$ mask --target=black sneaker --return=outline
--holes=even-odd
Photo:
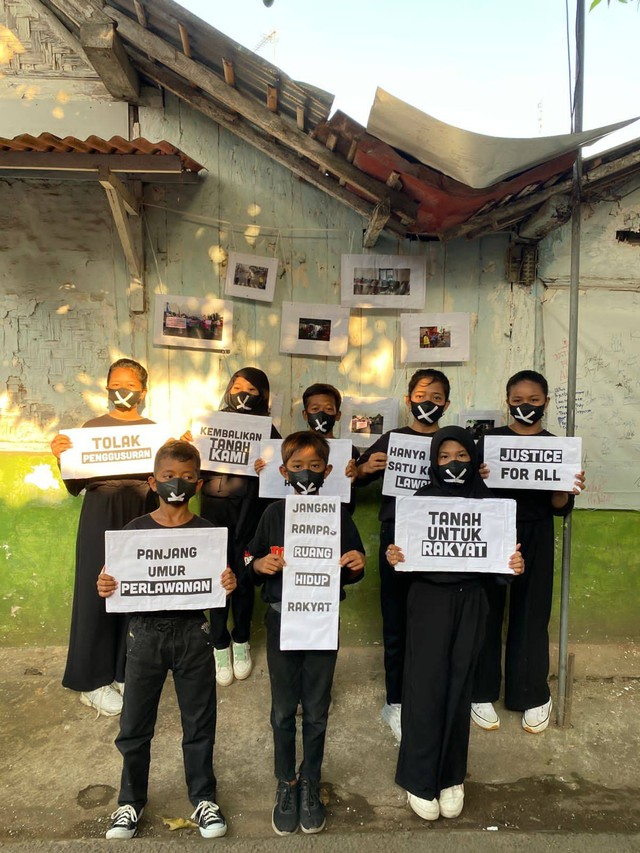
[[[212,801],[202,800],[198,804],[194,812],[191,816],[191,820],[197,823],[202,837],[207,838],[220,837],[225,835],[227,831],[227,825],[224,817],[218,805]]]
[[[325,814],[325,808],[321,800],[319,784],[306,778],[301,778],[299,782],[300,790],[300,825],[303,833],[311,834],[320,832],[324,828],[326,823]]]
[[[121,805],[111,815],[112,822],[111,825],[105,834],[105,839],[130,839],[136,834],[138,821],[143,812],[142,808],[138,814],[132,805]]]
[[[272,816],[272,827],[276,833],[281,836],[295,833],[299,825],[298,784],[291,786],[288,782],[281,780],[278,784]]]

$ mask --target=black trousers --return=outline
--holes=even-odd
[[[314,781],[320,781],[332,684],[338,651],[280,651],[281,614],[269,605],[265,618],[267,633],[267,656],[272,698],[271,719],[274,741],[274,772],[278,780],[293,781],[296,777],[296,714],[298,703],[302,703],[302,734],[303,758],[299,770],[300,775]]]
[[[133,805],[138,812],[147,802],[151,741],[153,737],[160,697],[168,671],[172,670],[181,717],[183,736],[182,742],[185,776],[190,801],[194,807],[202,800],[215,800],[216,781],[213,769],[213,752],[216,722],[216,696],[215,671],[209,635],[209,626],[204,617],[184,616],[160,617],[135,615],[131,620],[128,632],[124,703],[120,721],[120,731],[115,742],[123,757],[123,767],[118,804]]]
[[[430,800],[439,797],[442,790],[464,782],[467,766],[470,720],[469,712],[476,660],[482,642],[487,611],[486,595],[482,586],[464,586],[416,581],[411,585],[407,613],[407,639],[401,720],[402,735],[395,781],[403,788],[416,796]]]
[[[401,703],[405,652],[407,594],[411,577],[405,573],[399,573],[388,563],[385,553],[389,545],[395,541],[395,524],[391,522],[383,522],[381,526],[379,556],[380,590],[383,636],[386,700],[390,704]]]
[[[554,535],[553,518],[534,523],[519,523],[517,532],[525,562],[525,573],[515,578],[509,587],[509,606],[505,656],[505,706],[511,710],[522,711],[545,704],[551,695],[547,683],[549,668],[549,642],[548,627],[552,605],[554,554]],[[501,686],[501,666],[502,636],[507,587],[489,587],[489,613],[487,621],[485,642],[478,661],[473,694],[473,702],[493,702],[499,698]]]

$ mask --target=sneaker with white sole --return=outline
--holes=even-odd
[[[231,656],[230,647],[223,649],[214,649],[213,652],[215,665],[216,681],[218,685],[225,687],[230,685],[234,679],[234,673],[231,661]]]
[[[125,686],[124,682],[112,681],[111,687],[123,697],[124,697]]]
[[[383,722],[387,723],[391,729],[398,742],[401,741],[401,703],[385,703],[381,711],[380,715]]]
[[[527,732],[536,734],[544,731],[548,726],[550,721],[552,706],[552,699],[550,699],[543,705],[532,708],[525,711],[522,718],[522,728]]]
[[[122,697],[111,685],[107,685],[94,690],[80,693],[80,702],[86,706],[94,708],[97,712],[97,716],[115,716],[121,714],[123,702]]]
[[[280,780],[277,787],[274,806],[272,813],[272,828],[277,835],[282,836],[296,833],[299,826],[299,788],[298,784],[290,785],[286,780]]]
[[[313,834],[321,832],[326,825],[325,808],[321,798],[319,783],[308,779],[302,776],[299,781],[299,821],[302,832],[306,834]]]
[[[487,731],[497,730],[500,726],[500,719],[496,712],[492,703],[471,703],[471,718],[474,723],[481,728]]]
[[[197,823],[202,837],[207,838],[211,838],[224,836],[227,831],[227,825],[224,817],[219,807],[214,801],[202,800],[198,804],[195,810],[191,816],[191,820]]]
[[[250,652],[250,646],[249,642],[239,643],[232,642],[233,658],[233,674],[237,680],[245,680],[250,674],[252,670],[253,664]]]
[[[134,807],[130,805],[121,805],[110,815],[112,822],[105,834],[105,839],[131,839],[136,833],[139,819],[145,809],[141,809],[139,814]]]
[[[427,800],[407,792],[407,800],[410,807],[418,816],[426,820],[436,820],[440,814],[440,807],[437,799]]]
[[[460,784],[443,789],[441,792],[439,800],[439,807],[440,815],[446,818],[455,818],[459,816],[462,811],[464,803],[464,786]]]

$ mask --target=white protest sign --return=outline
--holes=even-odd
[[[548,490],[572,492],[575,484],[575,479],[582,469],[582,439],[578,437],[513,436],[484,436],[484,461],[487,465],[490,473],[486,483],[488,487],[518,489]]]
[[[397,498],[396,509],[395,542],[403,551],[406,561],[395,566],[397,571],[463,571],[512,574],[508,566],[509,557],[516,551],[516,501],[503,499],[473,499],[422,496]]]
[[[259,443],[271,434],[271,417],[223,412],[215,412],[193,418],[191,429],[193,442],[200,453],[202,470],[249,476],[257,476],[253,466],[259,455]]]
[[[60,470],[63,479],[83,479],[93,477],[133,474],[150,475],[153,471],[153,464],[156,451],[171,437],[167,427],[155,424],[129,425],[123,420],[123,426],[92,427],[63,430],[62,434],[67,435],[72,443],[72,447],[60,454]]]
[[[428,471],[430,464],[429,456],[431,443],[431,437],[425,436],[416,436],[400,433],[391,433],[389,437],[389,444],[387,454],[387,466],[385,470],[382,487],[382,494],[391,496],[414,495],[419,488],[429,483]]]
[[[266,463],[264,469],[260,473],[259,496],[267,498],[282,498],[295,494],[294,490],[281,475],[279,468],[282,463],[281,451],[282,439],[268,439],[260,443],[260,457]],[[329,462],[332,466],[332,470],[326,478],[320,492],[321,496],[329,495],[338,497],[341,502],[349,503],[351,499],[351,480],[345,474],[346,467],[352,456],[352,441],[345,439],[327,439],[330,446]]]
[[[226,594],[219,579],[226,567],[227,528],[206,528],[188,529],[168,528],[164,530],[141,530],[107,531],[105,535],[105,560],[106,572],[118,580],[118,586],[114,594],[106,599],[106,612],[150,612],[160,610],[195,610],[224,607],[226,602]]]
[[[280,650],[326,650],[338,648],[340,584],[340,518],[341,506],[337,499],[316,497],[288,496],[286,500],[283,573]]]

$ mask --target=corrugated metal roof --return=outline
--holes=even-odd
[[[129,141],[119,136],[115,136],[108,140],[93,135],[84,140],[69,136],[62,139],[50,133],[43,133],[36,137],[29,134],[22,134],[10,139],[0,137],[0,152],[72,153],[110,155],[134,155],[179,156],[184,171],[200,172],[204,167],[189,157],[182,151],[166,141],[154,143],[142,137]]]

